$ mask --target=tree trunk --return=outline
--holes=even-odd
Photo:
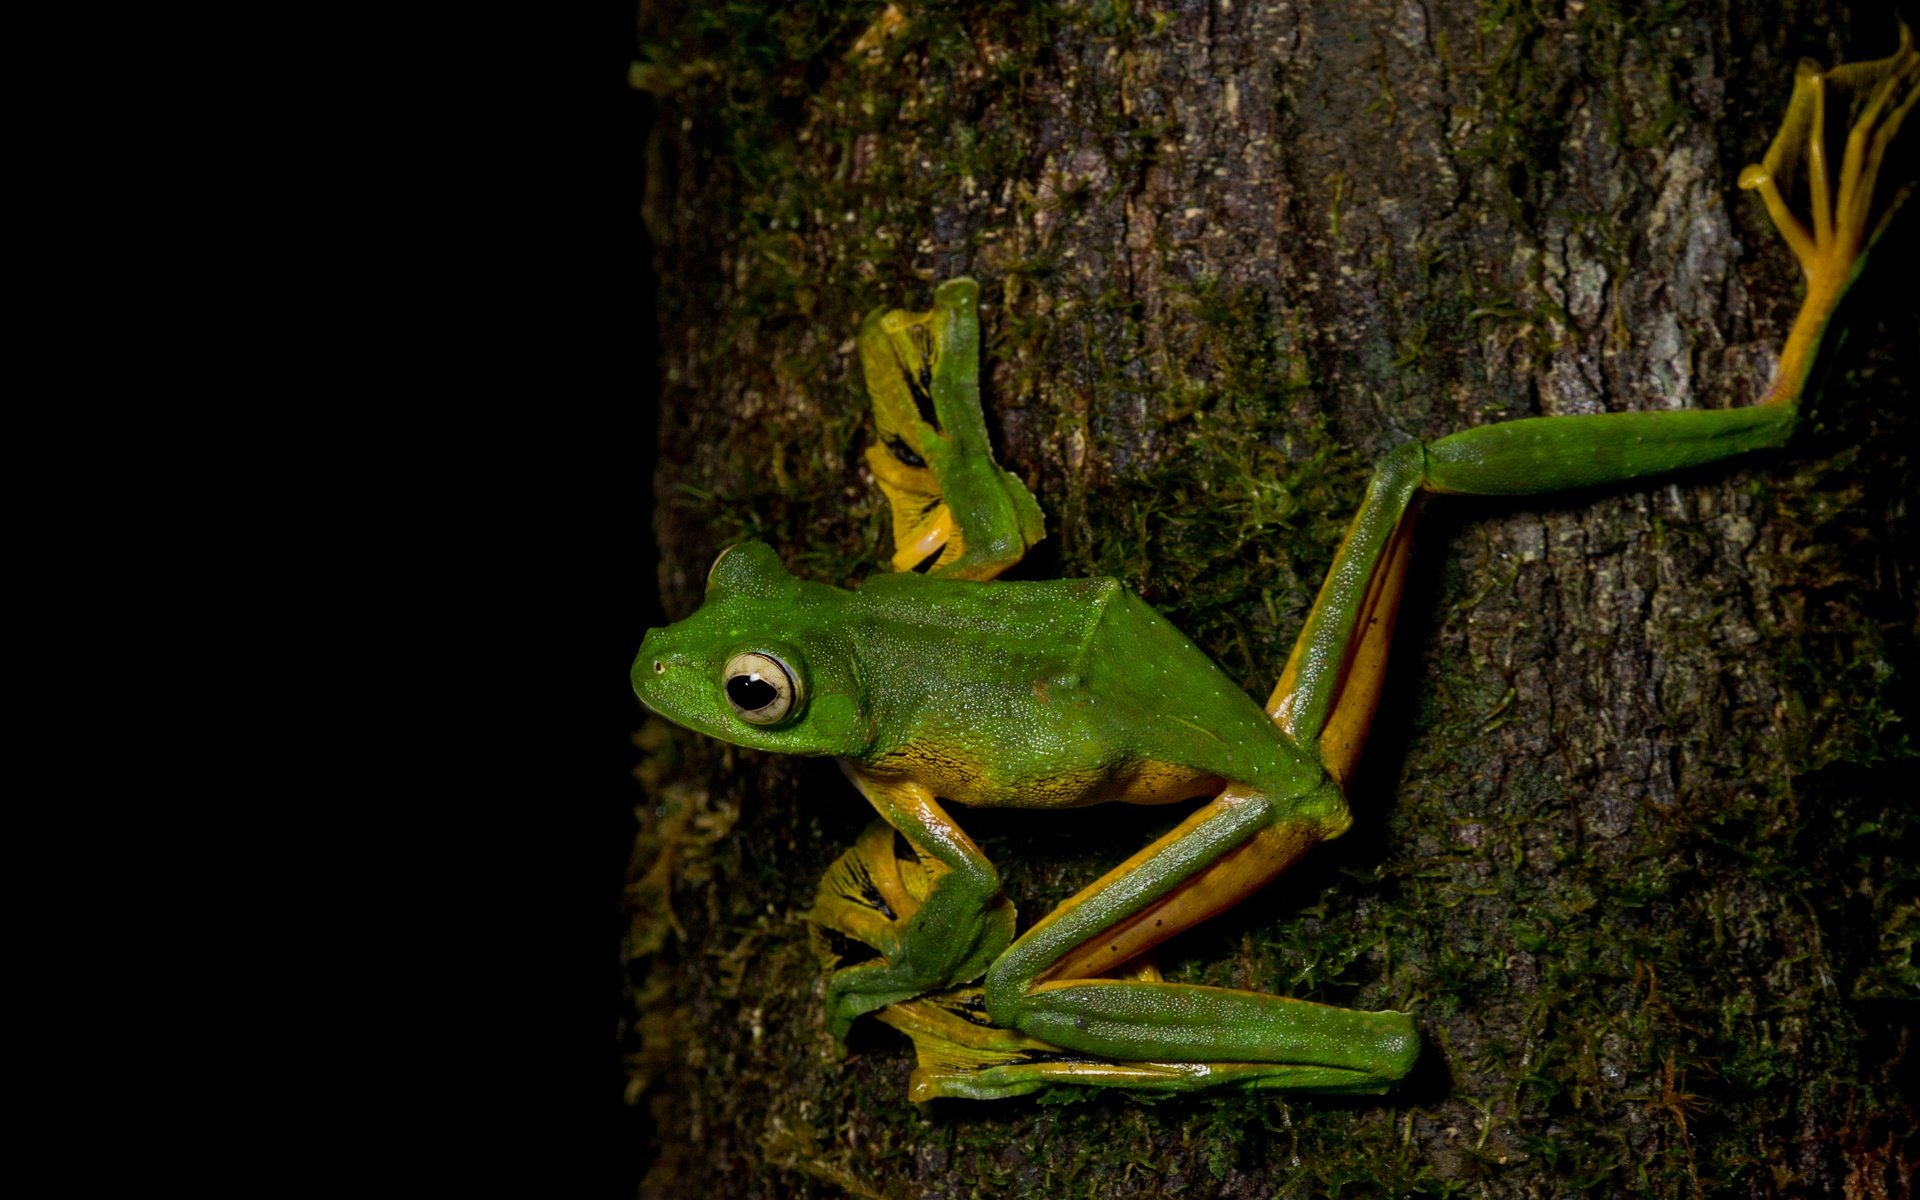
[[[904,1099],[912,1048],[894,1031],[863,1020],[844,1063],[831,1058],[804,914],[819,876],[873,815],[830,763],[750,753],[650,723],[632,941],[634,1085],[657,1136],[644,1194],[734,1196],[1909,1195],[1913,1170],[1916,886],[1912,672],[1916,640],[1912,385],[1920,337],[1905,228],[1883,244],[1845,318],[1854,333],[1790,450],[1643,486],[1507,504],[1441,499],[1426,506],[1390,691],[1352,791],[1356,828],[1264,894],[1168,948],[1168,976],[1416,1014],[1429,1048],[1413,1080],[1380,1100],[1205,1095],[1151,1103],[1117,1092],[915,1107]],[[1783,112],[1796,57],[1867,59],[1892,52],[1892,20],[1849,22],[1834,5],[1259,2],[854,5],[804,2],[643,7],[641,84],[659,96],[645,211],[658,269],[662,396],[656,526],[664,612],[692,611],[716,550],[749,536],[770,542],[799,575],[846,586],[884,568],[884,507],[860,458],[871,433],[852,331],[875,304],[925,308],[939,279],[981,280],[985,407],[1001,463],[1027,480],[1049,515],[1049,538],[1017,574],[1120,577],[1261,698],[1272,684],[1375,459],[1396,444],[1517,416],[1749,404],[1762,392],[1799,295],[1797,270],[1736,174],[1761,155]],[[960,810],[1029,923],[1174,820],[1165,809],[1031,815]]]

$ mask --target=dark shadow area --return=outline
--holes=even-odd
[[[602,465],[611,475],[589,486],[604,503],[594,527],[608,532],[595,552],[607,556],[604,594],[591,598],[593,656],[592,794],[582,800],[592,817],[591,906],[598,979],[593,1008],[606,1036],[597,1094],[610,1109],[604,1195],[632,1197],[647,1169],[656,1131],[644,1105],[627,1104],[624,1054],[632,1035],[633,1009],[619,947],[625,931],[624,879],[638,826],[633,808],[645,799],[632,774],[638,753],[632,739],[644,716],[626,678],[632,658],[647,628],[664,623],[657,577],[658,552],[653,530],[654,479],[657,456],[659,352],[652,253],[640,214],[647,186],[647,142],[656,111],[651,98],[627,86],[627,69],[634,56],[634,8],[628,3],[608,4],[603,53],[596,54],[594,99],[607,137],[602,152],[608,175],[606,259],[595,271],[610,282],[602,341],[608,369],[595,400],[610,418],[605,429],[582,429],[583,436],[607,441],[587,448],[586,461]]]

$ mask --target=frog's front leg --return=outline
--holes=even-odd
[[[996,870],[963,830],[946,814],[928,788],[908,780],[881,780],[844,761],[846,773],[890,826],[906,838],[934,879],[928,894],[916,907],[898,901],[886,903],[888,888],[884,880],[879,890],[886,911],[911,913],[857,934],[887,955],[884,961],[843,968],[832,975],[827,1000],[828,1027],[835,1037],[843,1039],[854,1018],[884,1006],[979,977],[1012,940],[1016,910],[1002,893]]]
[[[930,574],[970,579],[991,579],[1018,561],[1045,534],[1042,512],[1022,481],[993,461],[979,393],[980,341],[976,282],[960,277],[938,287],[932,311],[875,310],[861,325],[858,344],[879,438],[867,451],[868,464],[891,506],[896,549],[891,563],[895,570],[911,570],[931,561]]]

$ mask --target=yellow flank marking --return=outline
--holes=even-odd
[[[1022,780],[991,772],[970,754],[935,751],[922,742],[891,753],[865,768],[870,778],[911,781],[930,790],[933,794],[968,806],[1029,809],[1059,809],[1111,802],[1158,804],[1187,800],[1216,791],[1225,781],[1219,777],[1164,762],[1139,762],[1119,772],[1093,767]]]
[[[1104,799],[1139,805],[1151,805],[1177,802],[1215,791],[1226,782],[1221,778],[1186,767],[1157,760],[1149,760],[1137,763],[1122,786]]]

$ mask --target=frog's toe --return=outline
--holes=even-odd
[[[890,960],[898,954],[905,926],[929,894],[931,880],[917,857],[900,855],[894,830],[883,821],[872,822],[853,846],[841,856],[822,878],[808,919],[816,953],[824,969],[830,972],[877,959]]]
[[[1825,330],[1841,300],[1864,265],[1866,256],[1910,191],[1911,156],[1889,168],[1889,151],[1920,93],[1920,54],[1903,24],[1898,50],[1887,58],[1823,69],[1810,61],[1800,63],[1786,115],[1762,162],[1743,169],[1739,186],[1760,193],[1770,217],[1800,263],[1807,287],[1801,308],[1783,346],[1775,379],[1759,403],[1793,411],[1804,392]]]
[[[1816,287],[1824,276],[1846,272],[1882,232],[1909,190],[1897,177],[1891,189],[1879,186],[1888,151],[1920,92],[1920,57],[1909,30],[1902,25],[1898,50],[1886,58],[1824,69],[1808,59],[1799,63],[1787,112],[1761,163],[1746,166],[1739,178],[1741,188],[1759,191],[1772,219]]]

